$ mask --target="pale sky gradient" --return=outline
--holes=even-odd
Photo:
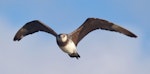
[[[55,0],[23,0],[25,1],[17,0],[1,0],[0,3],[0,63],[0,74],[150,74],[150,42],[149,44],[150,38],[150,32],[149,27],[150,29],[149,21],[150,17],[149,13],[150,13],[149,5],[150,1],[148,0],[88,0]],[[131,38],[121,34],[102,30],[98,30],[91,33],[87,36],[79,43],[78,48],[78,53],[80,54],[81,58],[78,60],[70,58],[69,56],[61,51],[57,45],[55,39],[52,35],[42,32],[37,33],[26,37],[22,39],[22,40],[18,42],[14,42],[13,38],[16,32],[27,22],[34,20],[39,20],[46,24],[52,28],[58,33],[70,33],[81,25],[88,17],[93,17],[100,18],[108,20],[128,29],[134,33],[138,35],[138,38]]]

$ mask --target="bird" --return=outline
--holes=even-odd
[[[15,41],[19,41],[24,37],[30,34],[31,34],[41,31],[48,33],[54,36],[55,38],[56,36],[56,40],[57,44],[62,51],[66,53],[72,58],[76,58],[76,59],[80,58],[80,56],[77,51],[77,46],[78,44],[86,35],[95,30],[101,29],[102,30],[106,30],[114,32],[118,32],[130,37],[135,38],[137,38],[137,36],[133,33],[126,29],[120,26],[106,20],[98,18],[87,18],[83,24],[77,28],[77,29],[72,32],[68,34],[64,33],[57,34],[54,30],[40,21],[39,20],[35,20],[28,22],[21,28],[17,31],[16,35],[15,35],[13,40]]]

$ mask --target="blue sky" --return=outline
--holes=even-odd
[[[52,73],[57,74],[71,74],[69,73],[76,74],[83,73],[89,74],[93,73],[98,74],[149,74],[150,64],[150,42],[149,44],[150,38],[150,32],[149,27],[150,29],[149,21],[150,17],[149,13],[150,13],[149,5],[150,1],[148,0],[81,0],[47,0],[27,0],[23,1],[19,0],[0,0],[0,35],[1,33],[0,40],[0,74],[48,74]],[[40,32],[33,35],[28,36],[24,38],[19,42],[14,42],[13,38],[18,29],[22,27],[25,23],[34,20],[39,20],[46,24],[52,28],[58,33],[70,33],[81,25],[88,17],[92,17],[105,19],[115,23],[128,29],[138,35],[138,38],[134,39],[121,34],[102,30],[95,31],[91,33],[87,36],[79,43],[78,48],[78,52],[81,57],[79,60],[73,59],[61,51],[57,45],[53,36],[46,33]]]

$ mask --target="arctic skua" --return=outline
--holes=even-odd
[[[77,48],[76,48],[79,42],[89,33],[95,30],[102,29],[102,30],[106,30],[110,31],[119,32],[127,36],[135,38],[137,37],[136,35],[124,28],[108,21],[106,20],[101,19],[97,18],[87,18],[83,24],[78,28],[74,31],[68,34],[63,33],[59,34],[58,34],[51,28],[40,21],[39,20],[35,20],[27,23],[20,29],[19,30],[16,34],[14,38],[14,41],[18,41],[22,39],[23,37],[28,35],[31,34],[32,34],[39,31],[43,31],[48,33],[51,34],[56,37],[56,39],[57,43],[61,50],[68,54],[69,56],[73,58],[78,58],[76,59],[80,58],[80,56],[77,51]]]

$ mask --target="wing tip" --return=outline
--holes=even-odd
[[[128,34],[128,36],[133,38],[137,38],[138,36],[132,33],[130,34]]]
[[[25,36],[18,34],[16,34],[13,40],[14,41],[19,41]]]
[[[137,38],[139,36],[133,35],[130,37]]]
[[[13,41],[20,41],[21,39],[22,38],[14,37]]]

